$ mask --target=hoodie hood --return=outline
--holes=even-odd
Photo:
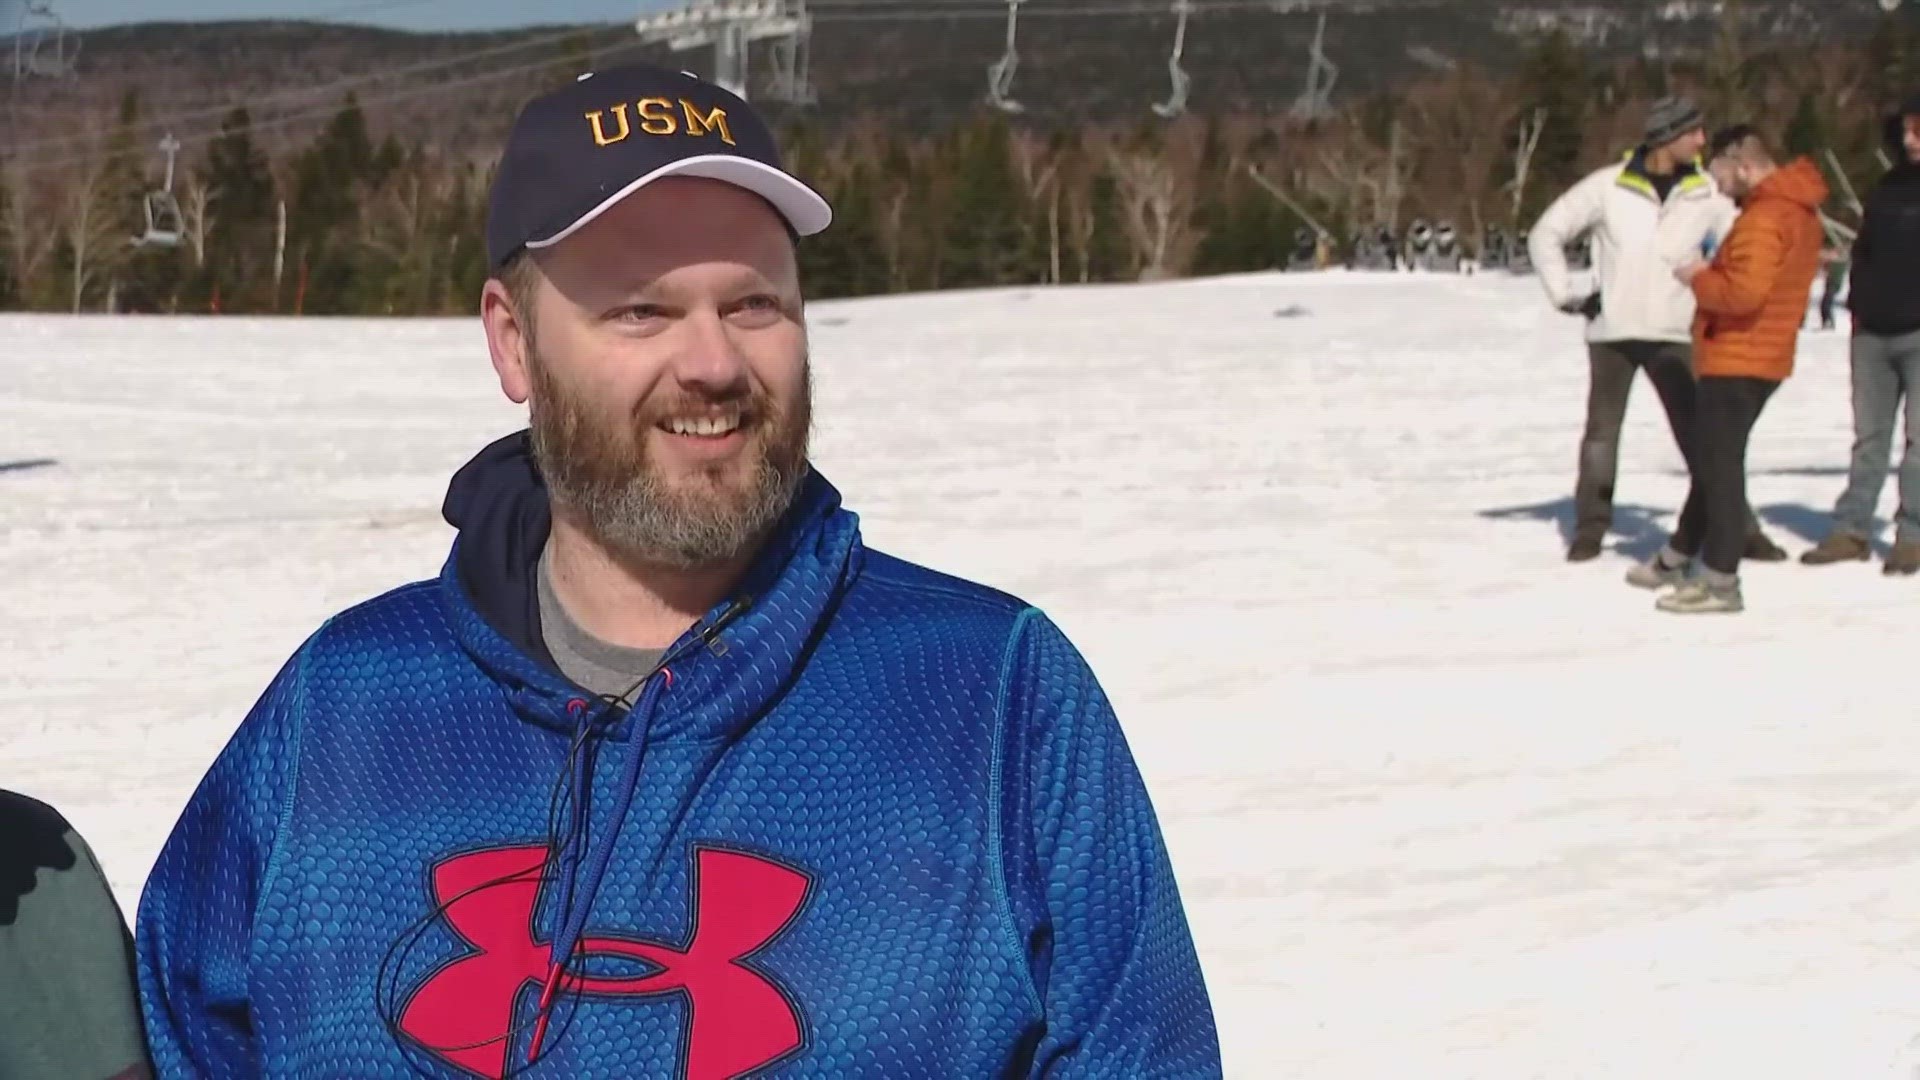
[[[1890,159],[1894,164],[1893,171],[1900,172],[1920,170],[1920,165],[1913,162],[1907,153],[1904,143],[1904,129],[1906,117],[1920,115],[1920,93],[1916,93],[1902,104],[1899,109],[1884,117],[1883,136]]]
[[[673,687],[649,730],[648,741],[726,739],[751,724],[790,680],[859,564],[862,551],[857,516],[843,508],[838,490],[810,468],[792,505],[736,590],[668,651]],[[524,430],[491,443],[454,474],[443,504],[443,517],[459,532],[440,576],[441,593],[460,646],[503,688],[520,719],[562,732],[573,732],[583,710],[599,706],[561,673],[544,643],[538,612],[537,565],[552,525],[547,491],[532,458],[530,433]],[[616,718],[605,733],[618,740],[628,735]],[[724,619],[724,628],[703,640],[701,631]]]
[[[1825,203],[1830,193],[1828,185],[1821,171],[1809,158],[1802,157],[1777,169],[1754,188],[1748,200],[1749,204],[1767,199],[1783,199],[1808,209],[1816,209]]]

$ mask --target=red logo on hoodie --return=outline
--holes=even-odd
[[[692,923],[684,947],[624,936],[583,936],[582,956],[642,961],[648,972],[629,976],[565,976],[558,987],[561,994],[633,998],[681,996],[687,1011],[679,1060],[682,1080],[730,1080],[784,1060],[803,1047],[803,1022],[796,1002],[772,977],[754,967],[751,958],[782,936],[806,904],[811,882],[805,873],[759,856],[697,845],[690,905]],[[449,926],[472,950],[440,967],[413,992],[400,1017],[400,1029],[435,1057],[474,1075],[499,1078],[508,1067],[511,1047],[525,1042],[513,1032],[515,1004],[525,993],[539,991],[550,975],[551,943],[534,939],[534,919],[547,849],[538,845],[480,850],[448,858],[433,868],[433,890]]]

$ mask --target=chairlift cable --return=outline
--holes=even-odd
[[[553,44],[588,33],[631,29],[626,22],[608,24],[588,24],[516,42],[510,42],[456,55],[385,70],[363,73],[320,84],[268,92],[257,97],[143,120],[134,126],[135,130],[179,127],[188,121],[224,116],[239,104],[251,109],[285,99],[295,99],[334,94],[342,90],[389,79],[400,78],[458,66],[474,61]],[[70,137],[45,139],[15,147],[15,152],[23,153],[41,149],[78,146],[84,141]],[[332,112],[337,106],[328,105],[327,111]]]
[[[523,64],[423,87],[395,91],[365,99],[363,105],[373,106],[434,96],[489,82],[502,80],[550,67],[550,59]],[[247,130],[251,133],[275,129],[334,115],[338,107],[329,105],[251,123]],[[94,158],[89,155],[23,163],[22,170],[28,173],[89,163]],[[183,146],[209,142],[221,136],[221,129],[212,127],[178,135]],[[608,52],[622,51],[645,44],[637,38],[607,47]]]

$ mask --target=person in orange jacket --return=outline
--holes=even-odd
[[[1673,537],[1651,561],[1628,572],[1629,583],[1646,588],[1674,587],[1656,602],[1660,610],[1678,613],[1738,612],[1744,608],[1738,574],[1745,538],[1747,497],[1745,460],[1750,432],[1770,397],[1791,374],[1811,286],[1820,269],[1824,234],[1818,211],[1829,191],[1819,168],[1804,156],[1782,166],[1765,137],[1749,125],[1737,125],[1714,135],[1708,166],[1720,188],[1741,204],[1743,211],[1710,266],[1694,260],[1676,269],[1676,275],[1690,286],[1697,302],[1693,331],[1698,410],[1689,495]],[[1699,574],[1687,575],[1697,557]]]

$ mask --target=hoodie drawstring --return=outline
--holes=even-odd
[[[551,1005],[585,927],[585,923],[635,795],[648,748],[648,733],[661,697],[674,680],[671,670],[662,666],[654,678],[649,679],[630,715],[632,749],[618,787],[614,808],[601,843],[588,857],[578,893],[573,892],[574,873],[563,872],[559,909],[561,923],[551,946],[549,970],[542,993],[528,1057],[529,1062],[538,1056],[552,1015]],[[584,828],[585,813],[576,803],[575,818]]]

